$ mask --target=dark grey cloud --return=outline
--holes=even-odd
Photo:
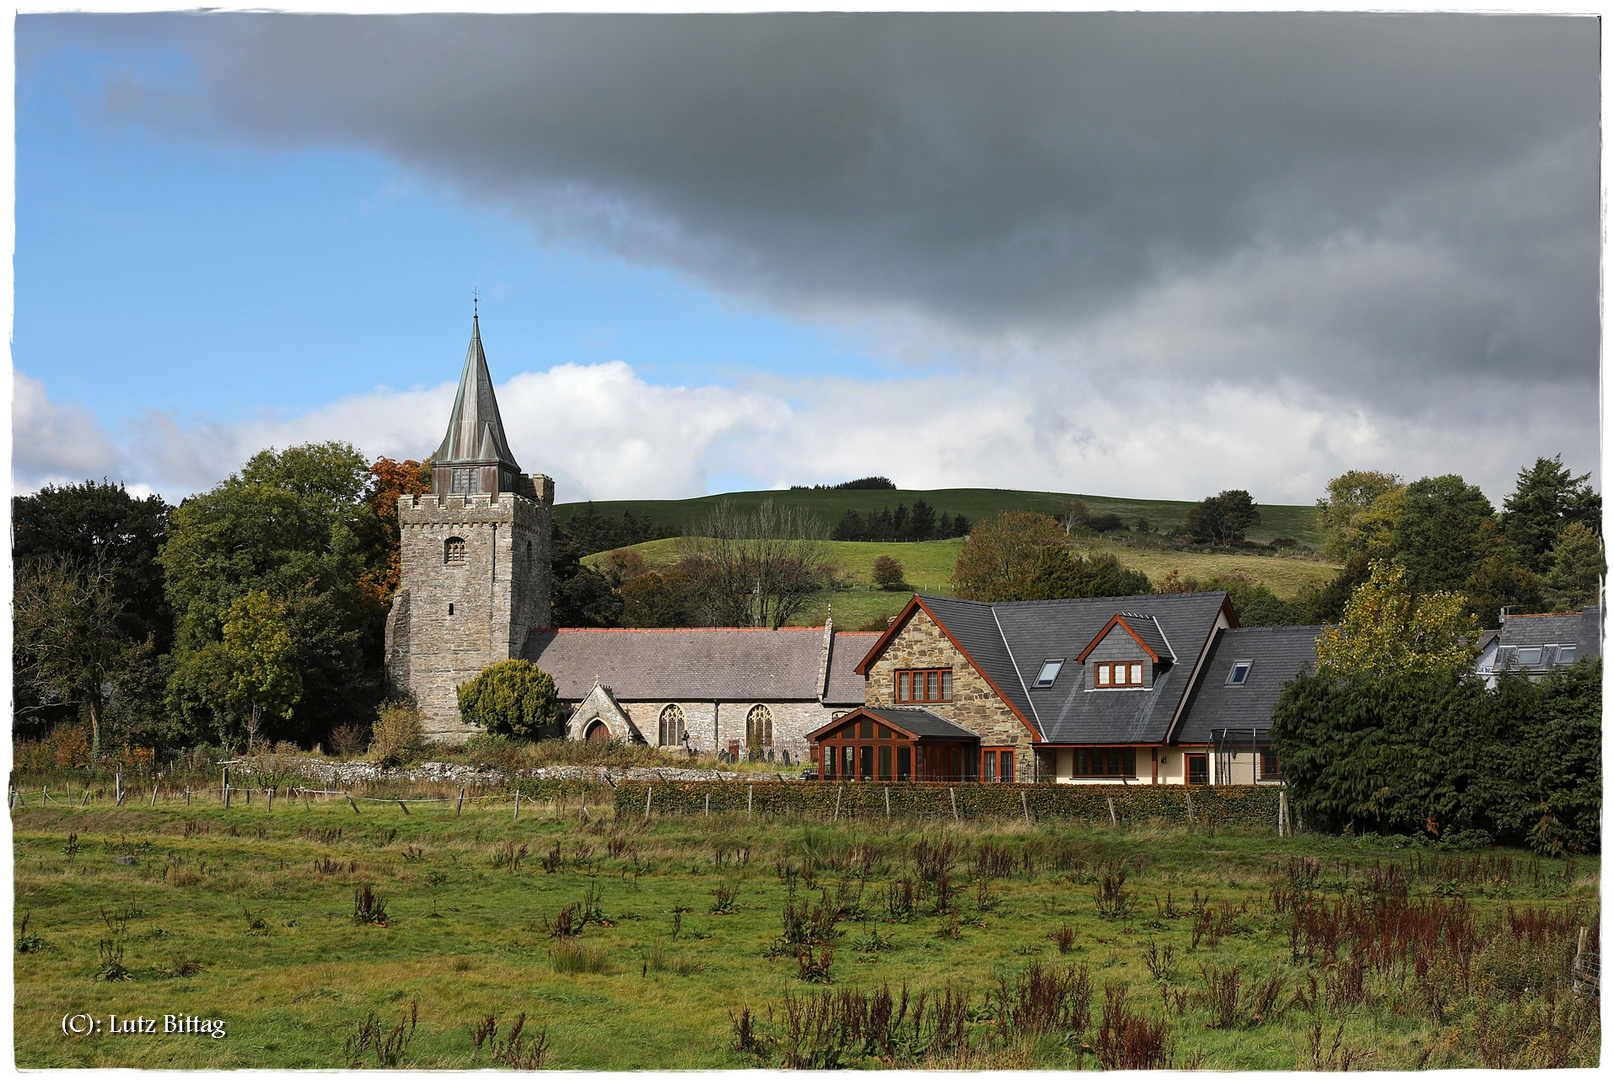
[[[920,340],[1001,361],[1005,348],[1035,364],[1260,384],[1280,373],[1340,399],[1438,424],[1474,420],[1442,413],[1453,380],[1560,385],[1581,395],[1581,435],[1595,430],[1598,347],[1599,30],[1596,19],[1482,15],[1008,15],[23,17],[17,26],[21,60],[64,33],[133,43],[183,42],[196,70],[171,84],[131,76],[110,82],[101,101],[107,116],[171,132],[288,145],[367,145],[441,179],[472,199],[516,209],[547,236],[600,245],[791,311],[846,321],[905,319],[926,329]]]

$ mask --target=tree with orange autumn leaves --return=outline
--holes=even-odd
[[[425,461],[406,460],[397,461],[381,456],[370,466],[364,499],[370,513],[372,527],[367,536],[367,569],[361,577],[360,586],[368,601],[385,611],[400,583],[400,549],[397,504],[400,496],[430,493],[432,480],[430,457]]]

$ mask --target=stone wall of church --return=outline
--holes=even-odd
[[[659,741],[662,713],[670,704],[682,709],[689,748],[707,754],[729,749],[732,743],[738,743],[742,752],[746,749],[747,717],[756,705],[765,705],[773,716],[773,738],[771,746],[777,761],[786,750],[792,762],[808,760],[811,747],[806,737],[808,733],[852,709],[844,706],[830,708],[816,701],[658,701],[618,701],[621,707],[645,741],[655,746]],[[682,748],[668,746],[668,752]]]
[[[493,663],[519,656],[531,629],[547,625],[550,617],[551,537],[553,482],[546,477],[533,476],[537,500],[508,493],[402,496],[399,502],[401,581],[387,624],[386,656],[389,693],[411,696],[428,718],[428,735],[437,740],[460,741],[476,730],[459,719],[455,688]]]
[[[983,747],[1015,747],[1015,778],[1018,783],[1034,781],[1032,734],[990,685],[923,609],[917,609],[870,666],[866,686],[866,704],[872,707],[921,707],[969,729],[981,737]],[[897,670],[951,668],[953,684],[953,701],[918,704],[894,701]]]

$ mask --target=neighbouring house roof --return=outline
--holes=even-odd
[[[818,701],[822,687],[825,631],[823,627],[770,630],[722,628],[638,629],[544,629],[531,632],[522,656],[553,676],[561,700],[582,700],[593,687],[596,676],[618,701]],[[829,692],[821,699],[827,704],[861,705],[863,700],[861,678],[854,696],[838,672],[861,658],[865,634],[831,634]]]
[[[991,603],[921,595],[870,652],[859,669],[864,671],[887,641],[921,608],[930,614],[1043,743],[1117,744],[1163,742],[1185,694],[1194,664],[1218,626],[1235,622],[1224,592]],[[1128,612],[1129,626],[1150,625],[1164,656],[1176,655],[1178,663],[1162,666],[1148,690],[1091,690],[1087,668],[1076,659],[1113,617]],[[1066,660],[1052,686],[1042,689],[1028,689],[1046,659]]]
[[[499,463],[513,472],[520,471],[508,446],[479,333],[478,319],[474,315],[472,334],[464,367],[445,436],[432,460],[438,465],[461,463]]]
[[[1482,653],[1475,671],[1483,675],[1509,668],[1535,674],[1543,673],[1559,663],[1600,655],[1602,622],[1601,607],[1591,605],[1576,613],[1507,615],[1491,649],[1487,647]],[[1530,653],[1521,654],[1520,650],[1541,650],[1532,660]],[[1573,647],[1572,658],[1566,651],[1566,647]]]
[[[1189,696],[1177,734],[1172,742],[1192,745],[1213,743],[1222,729],[1247,732],[1257,729],[1263,739],[1271,724],[1271,713],[1285,684],[1302,671],[1313,671],[1316,661],[1316,642],[1322,630],[1320,626],[1228,628],[1217,633]],[[1242,683],[1229,682],[1235,666],[1242,663],[1250,664]]]
[[[979,734],[923,708],[870,707],[864,706],[845,716],[839,717],[810,733],[808,739],[816,739],[841,726],[850,719],[866,713],[917,739],[936,738],[980,740]]]

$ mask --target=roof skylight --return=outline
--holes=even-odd
[[[1058,675],[1064,662],[1063,658],[1045,660],[1033,684],[1033,688],[1046,688],[1052,686]]]

